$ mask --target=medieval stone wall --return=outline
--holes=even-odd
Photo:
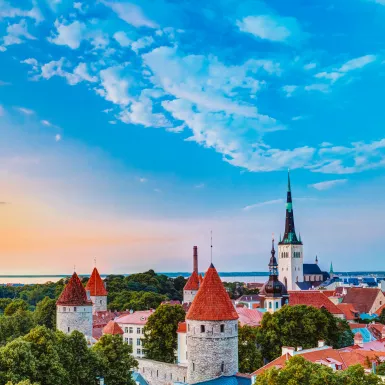
[[[59,305],[61,306],[57,306],[57,329],[69,335],[72,331],[76,330],[83,333],[87,337],[92,337],[92,306],[63,306]]]
[[[91,296],[90,298],[93,304],[93,313],[95,313],[101,311],[107,311],[107,296]]]
[[[238,320],[226,321],[197,321],[187,320],[188,367],[187,382],[190,384],[208,380],[222,376],[228,376],[235,375],[238,371]]]
[[[197,290],[184,290],[183,293],[183,303],[192,303],[193,300],[197,292]]]
[[[186,382],[187,378],[187,367],[182,365],[172,364],[151,360],[147,359],[143,359],[137,358],[138,364],[138,371],[145,379],[150,385],[171,385],[175,382]]]

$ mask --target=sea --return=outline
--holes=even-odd
[[[58,275],[0,275],[0,285],[4,285],[8,284],[15,285],[42,284],[48,282],[56,282],[61,279],[69,277],[69,275],[60,274]],[[222,281],[228,282],[263,283],[267,280],[268,272],[219,272]],[[365,277],[385,277],[385,271],[353,271],[351,272],[337,272],[334,274],[344,277],[356,277],[360,278]],[[190,276],[191,272],[161,272],[157,274],[163,274],[173,278],[180,276],[187,278]],[[89,277],[89,275],[78,274],[82,277]],[[107,274],[101,274],[102,278],[106,278]],[[127,276],[130,274],[121,274]]]

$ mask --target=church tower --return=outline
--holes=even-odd
[[[290,175],[288,172],[288,185],[286,209],[286,214],[285,231],[283,239],[281,239],[278,245],[278,269],[279,279],[285,286],[289,290],[299,290],[299,288],[296,284],[296,282],[303,282],[303,246],[300,235],[298,239],[295,231],[294,218],[292,199],[290,179]]]
[[[273,313],[278,310],[287,302],[288,296],[287,290],[283,283],[278,280],[278,264],[275,256],[274,241],[274,237],[272,240],[272,246],[271,255],[269,263],[269,279],[264,285],[261,290],[259,294],[263,299],[263,305],[267,312]]]
[[[103,281],[96,267],[95,267],[90,278],[87,283],[85,290],[90,293],[90,297],[93,304],[93,315],[97,312],[103,311],[107,311],[107,294],[108,294]]]
[[[91,341],[92,337],[92,303],[85,290],[76,272],[75,271],[64,289],[56,303],[57,313],[57,329],[67,334],[69,334],[76,330],[83,333],[88,341]]]
[[[188,363],[187,374],[187,383],[192,384],[213,379],[222,376],[234,376],[238,371],[238,315],[233,305],[213,264],[211,264],[205,275],[201,285],[196,295],[186,316],[187,330]]]

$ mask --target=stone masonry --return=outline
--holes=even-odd
[[[138,371],[145,379],[150,385],[171,385],[175,382],[186,382],[187,376],[187,367],[185,366],[175,364],[171,364],[142,358],[143,359],[137,359],[138,363]]]
[[[187,319],[188,372],[187,377],[187,382],[191,384],[223,376],[230,376],[235,375],[238,371],[238,320],[218,321],[196,321]]]
[[[95,315],[95,313],[103,311],[107,311],[107,296],[90,296],[90,298],[93,304],[93,312]]]
[[[76,330],[83,333],[87,337],[90,339],[92,336],[92,306],[88,305],[74,306],[57,306],[57,329],[69,335],[72,331]]]

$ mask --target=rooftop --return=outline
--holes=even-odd
[[[263,317],[263,313],[256,309],[250,309],[243,307],[238,307],[237,306],[236,311],[239,317],[239,322],[241,326],[247,325],[250,326],[254,327],[259,326],[261,322]]]
[[[86,291],[83,286],[75,271],[72,276],[62,292],[59,298],[56,303],[57,305],[80,306],[89,306],[93,304],[87,297]]]
[[[103,334],[108,334],[115,335],[120,334],[118,335],[123,335],[124,333],[122,329],[115,321],[112,320],[108,322],[108,323],[103,329]]]
[[[115,319],[115,322],[122,324],[144,325],[146,324],[149,317],[151,315],[155,312],[152,308],[151,310],[140,311],[136,311],[131,313],[125,314]]]
[[[189,278],[185,286],[184,285],[184,290],[197,290],[199,289],[200,281],[199,277],[196,271],[193,271],[193,272]]]
[[[289,305],[293,306],[294,305],[306,305],[315,307],[320,309],[324,308],[332,314],[344,314],[343,311],[338,308],[326,295],[319,291],[315,290],[311,291],[289,291]]]
[[[86,288],[86,290],[90,291],[90,295],[93,296],[107,296],[107,291],[104,285],[104,283],[96,267],[95,267],[92,272],[91,276],[87,283]]]
[[[343,298],[342,303],[349,303],[353,304],[356,310],[360,313],[368,313],[372,307],[374,302],[381,291],[379,288],[369,288],[355,287],[351,287]]]

